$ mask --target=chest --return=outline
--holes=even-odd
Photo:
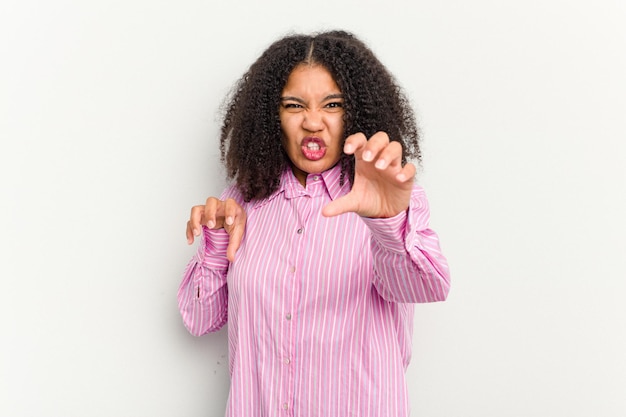
[[[358,215],[350,213],[330,218],[322,216],[321,210],[331,200],[325,196],[303,196],[291,199],[277,198],[249,212],[245,236],[234,263],[230,267],[228,281],[229,291],[234,291],[237,298],[254,299],[265,302],[270,298],[294,297],[303,300],[326,300],[347,297],[353,297],[368,291],[371,286],[372,275],[369,231]]]

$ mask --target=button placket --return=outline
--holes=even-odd
[[[299,269],[302,264],[306,242],[304,238],[305,228],[311,212],[311,198],[307,195],[302,195],[291,200],[293,204],[294,214],[296,222],[292,233],[295,232],[290,249],[289,259],[287,280],[285,284],[291,294],[290,300],[284,306],[283,314],[284,321],[284,327],[288,334],[289,341],[281,351],[280,356],[276,358],[280,363],[285,376],[286,384],[282,393],[284,395],[283,402],[280,403],[282,408],[282,415],[289,416],[293,415],[293,406],[295,386],[294,366],[296,347],[296,337],[295,333],[297,329],[294,312],[297,307],[300,292]]]

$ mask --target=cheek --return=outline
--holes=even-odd
[[[293,123],[290,124],[288,120],[281,119],[282,141],[281,139],[283,149],[292,157],[294,152],[297,147],[296,140],[296,136],[294,132]]]
[[[334,138],[341,142],[343,138],[344,132],[344,125],[343,116],[340,116],[336,118],[329,122],[329,128],[331,131]]]
[[[293,114],[288,116],[281,116],[280,121],[281,129],[285,138],[288,139],[296,134],[298,130],[299,122]]]

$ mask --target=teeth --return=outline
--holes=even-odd
[[[307,144],[307,148],[310,150],[315,150],[315,151],[320,149],[320,148],[319,144],[311,142]]]

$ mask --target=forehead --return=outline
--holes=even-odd
[[[284,88],[283,93],[317,93],[324,94],[341,92],[339,88],[329,71],[324,66],[313,64],[298,64],[290,74]]]

